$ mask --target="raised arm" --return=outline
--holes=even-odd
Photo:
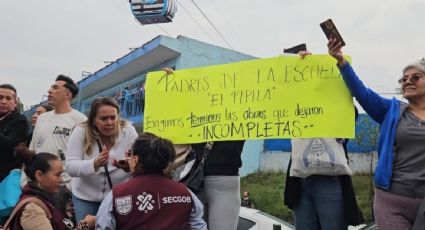
[[[387,112],[390,107],[391,99],[389,99],[382,97],[372,90],[366,87],[356,74],[350,64],[344,59],[343,53],[341,49],[342,45],[334,39],[330,39],[328,43],[328,50],[329,54],[337,60],[339,69],[344,80],[351,93],[356,99],[367,113],[376,121],[379,123],[382,123]]]

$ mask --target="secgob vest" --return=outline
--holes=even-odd
[[[117,229],[145,229],[166,230],[173,229],[177,230],[182,229],[187,229],[189,219],[193,204],[192,196],[188,189],[182,184],[174,181],[162,175],[142,175],[136,177],[113,188],[112,192],[113,196],[113,211],[116,222]]]

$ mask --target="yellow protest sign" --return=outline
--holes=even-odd
[[[344,83],[334,59],[327,55],[311,55],[302,60],[297,56],[260,59],[207,67],[180,70],[168,75],[164,71],[152,72],[147,75],[145,104],[144,131],[153,133],[171,140],[176,143],[195,143],[209,141],[253,139],[288,138],[339,137],[354,138],[354,110],[352,97]]]

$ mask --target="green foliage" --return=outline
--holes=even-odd
[[[245,191],[249,191],[250,196],[256,208],[286,221],[293,223],[293,218],[292,211],[283,205],[283,194],[285,181],[285,177],[281,172],[280,174],[274,173],[273,174],[267,173],[254,173],[241,178],[241,192]]]
[[[357,201],[360,208],[367,223],[373,222],[372,217],[372,210],[374,191],[373,189],[374,187],[372,183],[373,176],[372,176],[368,174],[363,174],[361,175],[354,175],[352,178],[353,185]]]
[[[283,194],[286,174],[280,173],[253,173],[241,178],[241,195],[243,191],[249,191],[250,197],[254,201],[255,208],[277,217],[293,224],[293,215],[292,210],[288,209],[283,203]],[[371,195],[370,175],[354,175],[352,178],[355,192],[359,206],[362,211],[367,223],[372,222],[372,209],[371,202],[373,199],[373,194]]]

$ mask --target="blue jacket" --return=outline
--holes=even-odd
[[[347,86],[353,95],[362,107],[376,122],[380,124],[380,132],[378,144],[378,161],[374,176],[375,186],[384,189],[389,189],[391,184],[394,154],[393,152],[393,148],[395,141],[396,130],[400,116],[407,108],[407,104],[401,102],[395,98],[390,99],[384,98],[377,94],[377,93],[366,87],[356,74],[350,64],[347,63],[339,67],[343,78]]]

